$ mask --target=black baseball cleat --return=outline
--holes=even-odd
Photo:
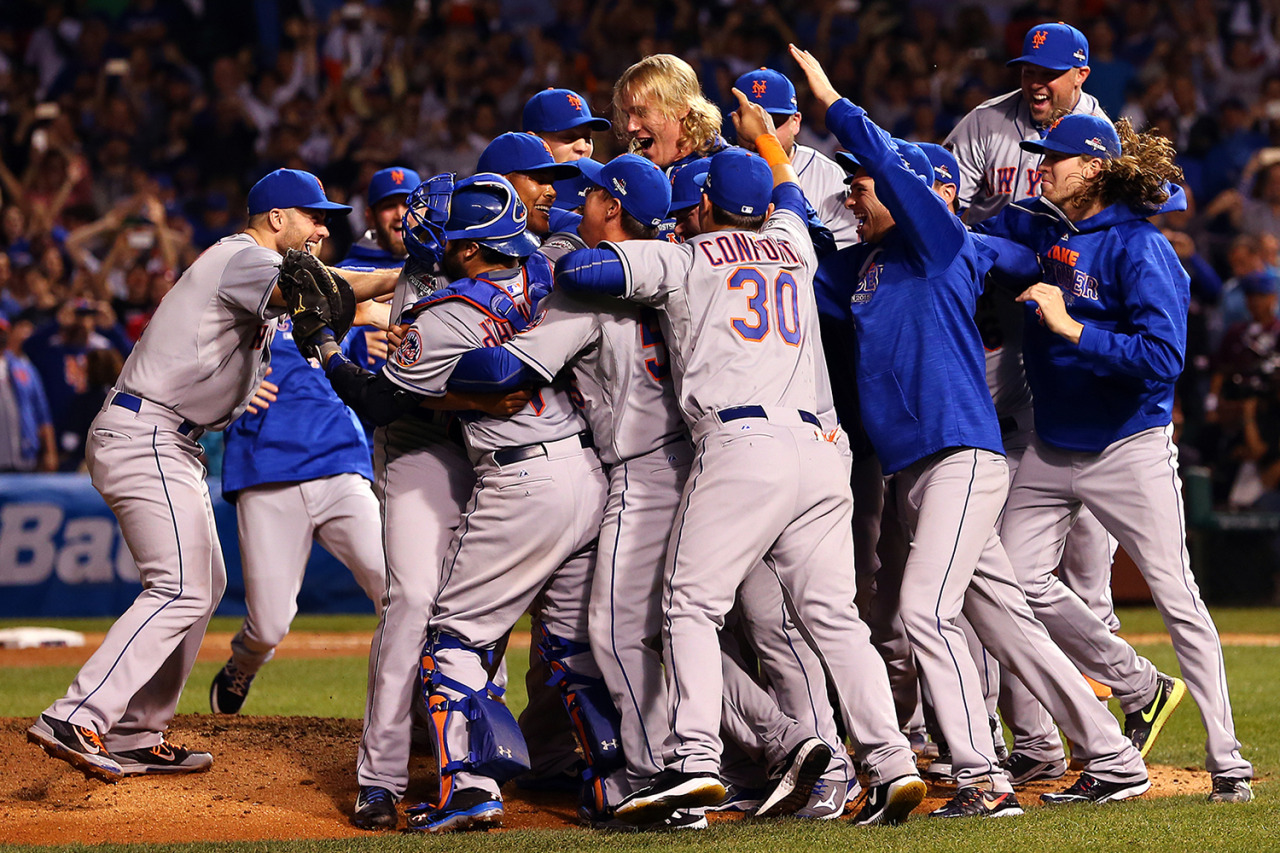
[[[1063,791],[1041,794],[1041,801],[1047,805],[1062,805],[1078,803],[1091,803],[1100,804],[1119,801],[1139,796],[1149,790],[1151,786],[1147,777],[1119,782],[1103,781],[1087,773],[1082,773],[1074,783]]]
[[[173,745],[163,741],[151,747],[113,753],[120,766],[124,776],[155,774],[181,774],[207,771],[212,765],[214,756],[206,752],[195,752],[178,745]]]
[[[233,660],[229,660],[215,677],[210,687],[210,707],[214,714],[237,714],[241,709],[255,675],[243,671],[236,667]]]
[[[632,824],[652,825],[664,820],[678,810],[715,806],[725,799],[727,792],[724,785],[716,775],[708,773],[693,774],[670,770],[663,770],[656,775],[649,786],[633,793],[622,800],[614,811],[617,817]]]
[[[1037,781],[1058,779],[1065,775],[1067,767],[1065,759],[1061,758],[1053,761],[1039,761],[1020,752],[1013,752],[1002,765],[1012,784],[1016,787],[1025,785]]]
[[[884,825],[895,825],[905,821],[914,808],[922,802],[927,790],[924,782],[917,774],[911,774],[871,787],[867,791],[863,806],[854,819],[855,825],[861,826]]]
[[[95,730],[43,715],[27,730],[27,741],[39,745],[49,756],[65,761],[81,771],[87,776],[109,782],[117,782],[123,775],[120,765],[113,756],[108,753]]]
[[[772,780],[765,798],[754,814],[758,817],[791,815],[807,805],[814,786],[826,770],[832,756],[832,750],[821,739],[814,737],[806,740],[796,746],[786,758],[783,773],[777,779]]]
[[[962,786],[948,803],[930,813],[931,818],[989,817],[995,818],[1022,815],[1023,811],[1013,792],[996,792],[972,786]]]
[[[398,820],[394,795],[387,789],[378,786],[360,786],[351,820],[352,824],[358,828],[369,830],[385,830],[397,828]]]
[[[1124,732],[1144,759],[1154,744],[1164,725],[1185,695],[1186,689],[1184,682],[1180,679],[1160,673],[1157,677],[1157,686],[1155,695],[1147,704],[1125,716]]]
[[[1249,779],[1224,775],[1215,775],[1212,780],[1212,790],[1208,798],[1210,803],[1249,803],[1253,798],[1251,783]]]

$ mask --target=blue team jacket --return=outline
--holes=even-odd
[[[877,196],[893,214],[896,224],[879,243],[849,246],[821,260],[815,282],[820,310],[838,319],[852,320],[855,373],[863,425],[887,475],[941,450],[953,447],[976,447],[1004,455],[998,421],[986,382],[984,349],[974,316],[986,273],[996,261],[995,253],[978,242],[928,185],[906,167],[884,133],[856,106],[843,99],[828,109],[826,124],[875,179]],[[823,339],[825,347],[839,343]]]
[[[251,486],[273,483],[302,482],[343,473],[356,473],[372,481],[371,453],[364,431],[354,413],[338,399],[322,371],[314,369],[302,356],[293,341],[291,321],[285,315],[271,343],[271,380],[281,388],[276,402],[256,414],[245,412],[226,428],[221,487],[225,495]]]
[[[1183,209],[1187,204],[1180,188],[1159,211],[1142,211],[1117,203],[1080,222],[1071,223],[1057,208],[1042,199],[1011,206],[979,226],[983,231],[1016,240],[1038,253],[1046,282],[1062,288],[1068,313],[1085,326],[1078,347],[1044,328],[1037,320],[1034,305],[1028,304],[1024,342],[1024,363],[1033,394],[1036,432],[1048,444],[1067,450],[1099,452],[1116,441],[1146,429],[1170,424],[1175,384],[1184,364],[1190,280],[1168,240],[1145,218],[1161,211]]]

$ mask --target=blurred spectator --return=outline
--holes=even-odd
[[[24,351],[36,368],[44,385],[58,444],[61,470],[76,470],[83,460],[84,442],[88,426],[116,377],[132,345],[118,325],[110,305],[106,302],[78,299],[65,302],[58,310],[56,319],[36,329],[25,342]]]
[[[0,471],[57,471],[58,457],[49,407],[40,378],[31,362],[20,350],[31,329],[30,320],[20,319],[12,322],[0,312]]]

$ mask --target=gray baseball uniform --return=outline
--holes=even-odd
[[[1039,141],[1042,132],[1033,121],[1021,89],[985,101],[963,118],[946,138],[945,144],[954,154],[960,167],[959,200],[966,222],[975,223],[991,217],[1008,204],[1040,195],[1038,169],[1042,156],[1020,150],[1019,143],[1025,140]],[[1105,112],[1093,96],[1082,92],[1072,112],[1106,117]]]
[[[702,234],[681,245],[628,242],[612,247],[624,261],[627,297],[661,309],[681,411],[694,436],[696,453],[669,546],[663,596],[663,634],[672,731],[664,746],[664,766],[686,772],[718,772],[721,745],[719,732],[722,680],[716,629],[734,603],[735,591],[755,564],[763,558],[784,587],[800,629],[835,681],[849,734],[876,785],[915,772],[914,756],[896,725],[884,667],[855,608],[847,443],[836,443],[838,428],[824,432],[816,415],[820,391],[826,391],[825,366],[817,355],[817,316],[811,283],[816,261],[804,221],[788,210],[776,211],[759,233],[719,231]],[[761,492],[758,486],[761,471],[769,471],[772,489]]]
[[[585,424],[563,391],[548,387],[511,419],[482,417],[463,424],[468,449],[478,480],[447,553],[429,631],[457,638],[467,649],[434,649],[434,660],[440,672],[474,690],[481,690],[489,679],[482,660],[472,649],[493,649],[525,610],[536,603],[543,624],[550,633],[577,643],[587,643],[587,598],[606,485],[597,455],[585,442]],[[416,393],[440,397],[457,360],[467,351],[486,344],[495,331],[490,315],[459,299],[433,303],[417,314],[403,344],[384,370],[393,382]],[[444,734],[450,756],[467,754],[467,722],[454,713]],[[498,793],[496,782],[488,777],[460,770],[452,784]],[[487,276],[517,301],[525,297],[515,281],[521,270]],[[574,671],[600,677],[588,654],[574,657]]]
[[[659,635],[661,616],[659,594],[669,535],[693,453],[674,398],[665,343],[657,312],[614,300],[576,300],[556,292],[545,298],[539,323],[503,345],[549,381],[569,363],[603,462],[610,466],[610,489],[602,527],[589,621],[593,651],[622,719],[623,748],[629,764],[627,793],[644,786],[660,769],[660,744],[667,730],[666,695],[660,656],[647,642]],[[771,596],[742,593],[742,607],[752,627],[755,641],[771,653],[761,655],[779,696],[770,716],[803,711],[808,725],[791,724],[802,740],[818,732],[842,756],[819,662],[809,649],[787,652],[803,642],[786,622],[776,581],[760,565],[750,576],[762,575],[778,606],[774,609]],[[832,758],[842,782],[853,774],[845,761]],[[788,750],[798,742],[786,741]]]
[[[281,257],[242,233],[218,241],[190,266],[157,309],[152,321],[126,362],[114,390],[90,428],[86,455],[92,480],[117,517],[145,587],[77,675],[67,694],[48,708],[47,715],[97,730],[109,752],[156,746],[170,722],[208,623],[225,587],[226,577],[197,437],[206,429],[222,429],[240,412],[265,373],[269,343],[279,311],[268,307]]]
[[[796,143],[791,153],[791,163],[797,175],[797,181],[808,200],[816,210],[821,221],[832,231],[838,249],[858,242],[856,217],[843,204],[847,193],[846,174],[844,169],[824,154],[810,147]]]

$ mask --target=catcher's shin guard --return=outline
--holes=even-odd
[[[573,724],[572,728],[587,765],[583,775],[589,789],[586,793],[593,802],[585,803],[601,813],[611,806],[605,784],[606,777],[625,766],[626,762],[621,742],[621,719],[591,654],[589,645],[559,637],[548,632],[540,622],[534,622],[538,653],[552,674],[547,684],[558,686],[562,700]]]
[[[460,639],[444,633],[430,637],[424,647],[420,665],[421,687],[428,711],[439,768],[440,782],[439,796],[435,806],[442,809],[448,806],[455,789],[454,777],[460,771],[488,777],[500,784],[528,770],[530,765],[527,747],[514,716],[501,699],[504,691],[490,681],[479,692],[441,673],[437,663],[438,651],[446,649],[462,650],[477,655],[488,672],[492,670],[494,653],[492,649],[477,649],[466,646]]]

